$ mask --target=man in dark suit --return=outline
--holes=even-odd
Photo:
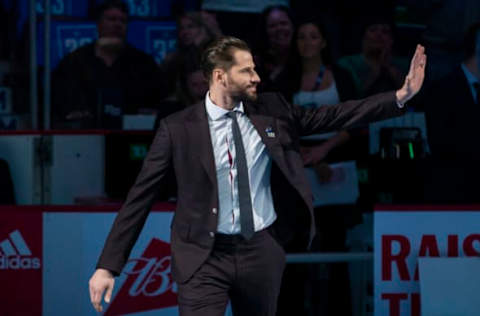
[[[362,100],[346,102],[336,106],[309,109],[291,106],[278,94],[257,95],[256,88],[260,81],[248,46],[241,40],[227,36],[211,44],[204,53],[203,62],[204,72],[209,81],[209,89],[204,102],[172,115],[162,120],[144,165],[114,223],[95,271],[89,283],[91,300],[95,308],[101,312],[101,299],[106,289],[105,302],[110,301],[115,275],[120,274],[141,229],[168,168],[173,165],[178,183],[178,201],[171,232],[172,266],[173,276],[178,285],[178,301],[181,315],[223,315],[230,298],[234,315],[274,315],[285,261],[284,247],[302,244],[306,249],[313,235],[312,195],[303,168],[303,163],[299,150],[299,136],[349,127],[402,114],[404,103],[419,91],[423,81],[426,58],[423,47],[418,46],[412,62],[411,70],[402,89]]]
[[[480,159],[480,148],[478,144],[478,127],[480,115],[480,78],[479,63],[480,44],[478,40],[480,29],[480,23],[476,23],[470,27],[465,36],[464,43],[464,61],[449,74],[435,83],[428,89],[423,97],[426,104],[425,110],[427,122],[428,140],[432,156],[430,184],[425,187],[432,192],[426,196],[429,202],[444,203],[475,203],[480,202],[477,188],[480,177],[479,163]]]

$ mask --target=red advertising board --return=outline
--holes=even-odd
[[[0,211],[0,303],[2,315],[41,315],[42,311],[42,215],[40,208],[22,208],[20,209],[12,208]]]

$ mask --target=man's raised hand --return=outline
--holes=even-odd
[[[402,104],[406,103],[409,100],[418,93],[423,83],[425,76],[425,70],[427,58],[425,54],[425,48],[421,45],[417,45],[415,53],[411,61],[410,68],[403,85],[401,89],[397,90],[396,94],[398,102]]]

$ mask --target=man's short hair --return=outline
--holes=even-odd
[[[100,4],[97,8],[96,16],[95,16],[97,21],[99,21],[103,16],[105,11],[109,10],[110,9],[115,8],[120,10],[128,16],[128,9],[127,5],[124,1],[120,0],[106,0]]]
[[[465,35],[464,40],[464,49],[465,59],[468,59],[472,57],[476,54],[476,51],[477,45],[480,45],[480,43],[477,43],[477,38],[480,31],[480,22],[471,25],[468,29]]]
[[[227,71],[229,69],[235,64],[234,53],[236,50],[251,51],[249,47],[246,42],[238,38],[229,36],[225,36],[218,39],[212,42],[204,51],[202,57],[202,69],[205,76],[210,83],[212,77],[212,73],[215,68],[219,68],[223,69]]]

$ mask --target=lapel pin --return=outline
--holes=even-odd
[[[273,138],[275,137],[275,133],[273,131],[272,127],[267,127],[265,131],[268,137]]]

